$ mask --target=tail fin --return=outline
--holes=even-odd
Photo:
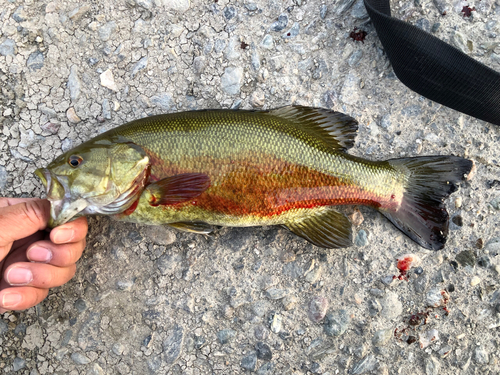
[[[457,184],[466,178],[473,166],[473,161],[453,156],[426,156],[420,157],[395,159],[389,160],[389,164],[396,169],[406,174],[407,178],[404,194],[400,208],[396,211],[380,210],[395,226],[420,245],[426,248],[436,250],[443,248],[447,238],[449,221],[449,216],[443,202],[449,195],[458,189]]]

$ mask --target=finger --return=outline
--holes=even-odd
[[[50,204],[45,200],[34,199],[0,208],[0,228],[3,228],[0,232],[0,257],[3,258],[10,249],[12,242],[29,236],[46,227],[49,218]]]
[[[0,197],[0,208],[10,206],[16,205],[22,203],[26,203],[32,201],[37,201],[42,199],[36,198],[16,198]]]
[[[56,244],[70,243],[74,242],[78,242],[84,239],[86,235],[88,230],[88,225],[86,217],[81,217],[77,219],[68,223],[62,225],[55,228],[51,231],[50,236],[51,240]]]
[[[80,258],[85,247],[86,243],[85,239],[74,243],[57,245],[49,241],[39,241],[30,246],[27,251],[27,259],[33,262],[46,263],[60,267],[66,267],[77,262]]]
[[[55,287],[62,285],[69,281],[74,276],[76,269],[76,265],[72,265],[65,267],[57,267],[52,265],[39,263],[16,263],[9,266],[4,273],[5,282],[12,286],[31,286],[44,289]]]
[[[10,287],[12,288],[7,288],[0,291],[0,313],[10,310],[22,310],[27,309],[36,305],[45,299],[48,293],[48,289],[42,289],[31,287]]]

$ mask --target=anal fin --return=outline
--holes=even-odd
[[[322,208],[304,218],[289,222],[285,224],[287,228],[295,234],[307,240],[317,246],[325,248],[342,248],[352,246],[352,225],[345,215],[328,207]]]
[[[167,224],[170,226],[182,231],[193,233],[204,234],[208,234],[212,232],[213,232],[213,227],[210,225],[206,223],[202,222],[176,222],[178,223],[173,223]]]

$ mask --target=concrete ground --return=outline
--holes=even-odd
[[[211,236],[181,233],[165,227],[149,227],[112,221],[105,217],[91,218],[88,245],[73,281],[52,291],[42,304],[26,311],[3,314],[0,324],[0,371],[7,374],[343,374],[499,374],[500,272],[500,128],[441,106],[415,94],[397,80],[360,0],[321,1],[317,0],[194,1],[184,0],[65,1],[0,0],[0,195],[43,197],[44,190],[32,171],[49,163],[55,156],[108,129],[151,114],[210,108],[268,109],[291,104],[333,108],[359,119],[360,129],[352,154],[375,160],[422,155],[453,154],[475,160],[477,174],[446,202],[452,220],[446,248],[435,253],[417,246],[371,208],[345,209],[356,216],[355,245],[346,249],[325,251],[280,228],[219,229]],[[500,70],[500,5],[489,0],[468,3],[456,1],[405,1],[393,3],[393,16],[427,29],[495,70]],[[398,280],[397,257],[409,253],[421,260],[408,274],[408,280]],[[364,42],[354,41],[348,36],[356,27],[367,32]],[[465,4],[476,8],[468,18],[461,11]]]

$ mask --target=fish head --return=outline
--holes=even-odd
[[[128,209],[140,196],[149,177],[150,164],[148,157],[142,148],[132,143],[123,142],[119,143],[101,139],[87,142],[59,156],[45,168],[36,169],[35,173],[41,180],[46,189],[47,198],[51,203],[51,217],[47,226],[53,227],[63,224],[80,216],[92,214],[100,214],[109,215],[118,214]]]

